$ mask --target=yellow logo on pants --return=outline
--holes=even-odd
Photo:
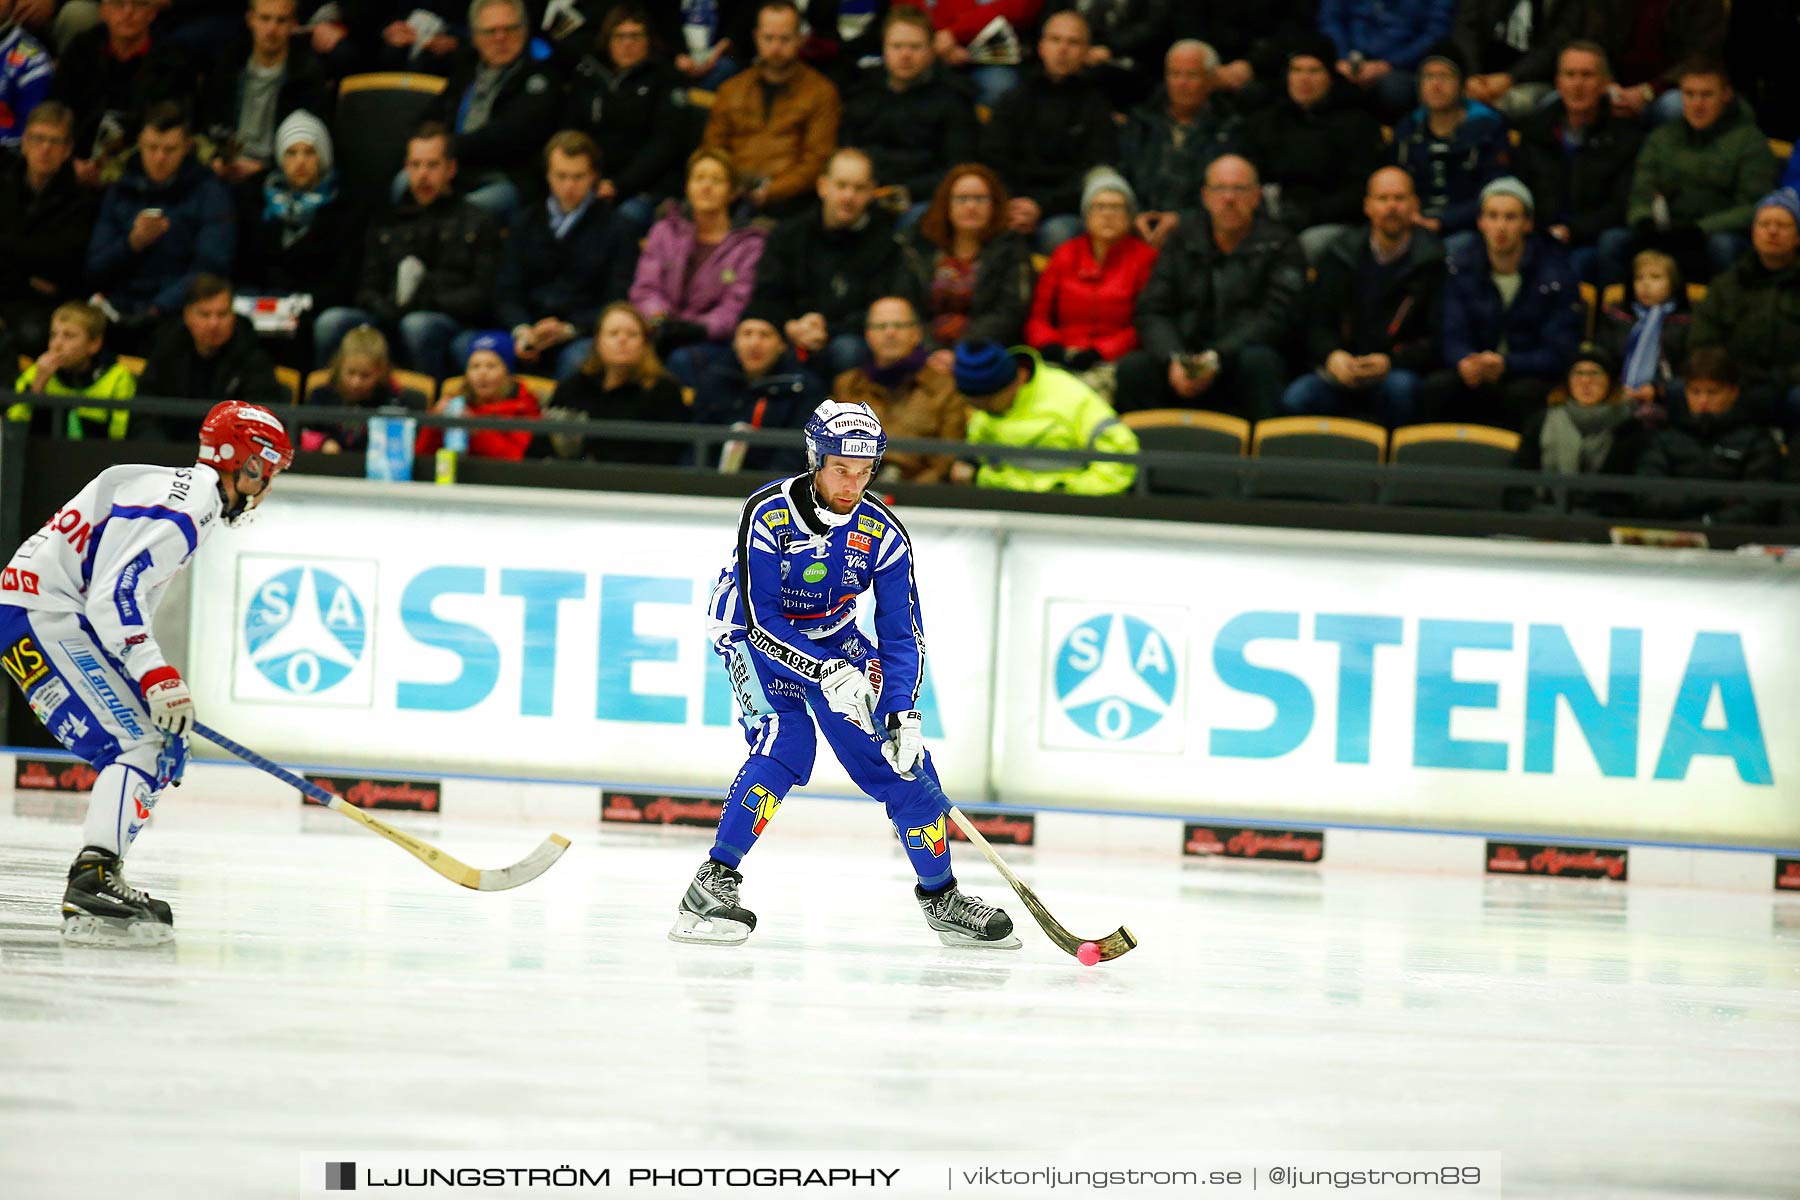
[[[906,843],[909,848],[927,850],[936,858],[944,855],[947,843],[946,830],[946,817],[940,816],[931,825],[909,828],[906,833]]]
[[[753,825],[753,834],[761,835],[783,801],[762,785],[754,784],[742,801],[743,806],[756,813],[757,817]]]

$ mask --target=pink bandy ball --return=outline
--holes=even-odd
[[[1084,942],[1078,948],[1076,956],[1079,962],[1086,966],[1095,966],[1101,959],[1101,954],[1098,946],[1092,942]]]

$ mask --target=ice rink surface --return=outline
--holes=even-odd
[[[747,864],[744,900],[761,918],[750,944],[733,950],[667,942],[675,902],[709,843],[697,830],[565,828],[575,846],[547,876],[514,892],[485,895],[454,888],[388,843],[325,811],[248,813],[171,794],[129,858],[131,880],[175,905],[178,943],[152,950],[63,947],[54,914],[79,831],[68,822],[0,813],[0,1192],[9,1200],[87,1193],[126,1197],[295,1196],[301,1157],[422,1148],[521,1151],[852,1149],[1009,1151],[1500,1150],[1508,1196],[1797,1197],[1800,1185],[1800,897],[1007,849],[1008,860],[1074,932],[1096,936],[1127,923],[1143,944],[1122,960],[1085,969],[1050,945],[972,847],[955,847],[964,888],[1008,907],[1026,944],[1016,953],[943,949],[916,910],[905,862],[874,805],[861,836],[812,828],[805,801],[790,801]],[[548,829],[412,819],[397,822],[477,866],[502,866],[528,852]]]

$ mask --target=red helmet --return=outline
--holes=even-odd
[[[221,401],[210,410],[201,427],[198,459],[225,473],[234,472],[253,460],[260,460],[261,474],[268,479],[291,465],[293,458],[292,444],[281,422],[266,408],[238,401]]]

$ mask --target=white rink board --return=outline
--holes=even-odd
[[[901,513],[916,543],[928,655],[927,736],[953,796],[1082,809],[1765,847],[1800,847],[1800,573],[1763,560],[1716,553],[1214,527],[915,509]],[[293,478],[253,526],[216,537],[196,562],[189,632],[196,694],[232,698],[219,727],[272,758],[723,791],[743,752],[724,679],[704,641],[703,603],[730,548],[737,501]],[[850,783],[822,751],[813,792],[848,794]]]
[[[232,698],[228,711],[216,704],[206,717],[237,740],[279,760],[656,783],[658,787],[724,789],[745,753],[723,673],[705,638],[704,603],[731,549],[739,503],[485,488],[377,485],[284,478],[280,499],[246,528],[212,540],[193,566],[189,675],[198,694]],[[987,774],[991,612],[995,588],[994,538],[951,521],[915,526],[930,678],[922,706],[945,784],[967,797],[980,796]],[[819,757],[814,789],[841,794],[854,789],[826,748]]]

